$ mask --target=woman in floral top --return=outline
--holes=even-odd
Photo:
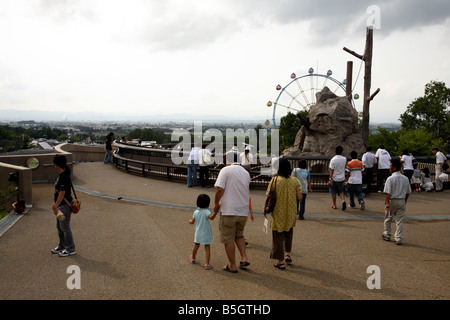
[[[297,200],[302,200],[302,194],[301,185],[297,178],[291,176],[291,165],[287,159],[280,159],[278,173],[270,182],[266,194],[268,195],[272,189],[276,189],[276,204],[271,217],[272,239],[272,247],[271,258],[279,261],[274,266],[280,269],[285,269],[285,262],[289,264],[293,261],[290,256],[292,246],[293,228],[296,224],[297,204]]]

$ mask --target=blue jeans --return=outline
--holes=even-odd
[[[58,247],[63,248],[70,252],[75,252],[75,245],[71,228],[70,224],[72,213],[70,208],[67,204],[63,204],[59,206],[59,210],[64,214],[66,220],[61,221],[56,218],[56,225],[58,233],[59,238],[59,242]]]
[[[304,214],[305,210],[306,200],[307,194],[302,193],[302,200],[300,201],[297,200],[297,207],[298,217],[300,218],[304,218]]]
[[[108,164],[110,161],[112,154],[112,150],[106,149],[104,161],[105,164]]]
[[[358,201],[358,203],[364,202],[363,201],[362,184],[348,184],[348,188],[350,201],[350,207],[355,207],[354,196],[356,194]]]
[[[187,186],[190,187],[193,185],[193,186],[197,186],[197,164],[195,164],[193,160],[192,160],[188,162],[187,167]]]

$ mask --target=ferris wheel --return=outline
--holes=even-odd
[[[310,107],[316,103],[316,93],[321,91],[326,86],[334,93],[339,96],[345,96],[346,92],[346,81],[345,79],[341,82],[331,77],[332,71],[330,70],[325,74],[314,73],[314,69],[310,68],[307,74],[297,77],[295,73],[290,74],[291,80],[287,85],[283,87],[279,84],[275,87],[279,93],[275,101],[276,102],[268,101],[267,106],[269,108],[273,108],[272,117],[269,121],[269,116],[264,125],[268,126],[272,125],[275,129],[279,124],[280,119],[289,112],[296,113],[300,111],[308,111]],[[360,98],[356,93],[351,100],[353,107],[355,107],[354,100]]]

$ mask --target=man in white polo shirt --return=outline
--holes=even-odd
[[[366,186],[366,189],[365,193],[370,195],[372,181],[373,179],[373,169],[376,164],[377,164],[377,160],[376,156],[372,153],[372,149],[371,146],[367,146],[366,151],[367,152],[363,154],[361,162],[362,160],[364,167],[363,184],[367,185]]]
[[[238,154],[234,152],[228,152],[226,156],[227,160],[227,165],[220,171],[215,184],[216,191],[215,196],[215,200],[214,215],[220,211],[220,216],[219,227],[221,238],[221,242],[225,244],[225,249],[229,263],[222,269],[233,273],[237,273],[237,266],[235,256],[235,244],[240,252],[241,259],[239,265],[240,268],[244,268],[250,265],[247,258],[245,245],[244,230],[249,213],[250,185],[250,173],[237,163]]]
[[[439,148],[434,147],[433,146],[432,151],[436,158],[435,173],[435,184],[436,184],[435,188],[436,192],[442,192],[443,190],[443,182],[439,179],[440,175],[444,172],[443,167],[443,166],[447,159],[446,158],[444,154],[437,149]]]
[[[377,180],[378,192],[383,192],[384,182],[389,176],[390,174],[389,167],[390,169],[390,163],[391,157],[388,151],[385,150],[384,145],[380,145],[375,155],[377,159],[378,164],[377,171]]]
[[[391,220],[394,219],[396,226],[396,230],[394,236],[395,243],[401,246],[403,239],[403,222],[406,209],[406,205],[411,189],[409,179],[400,172],[402,164],[399,158],[393,158],[391,161],[390,170],[392,174],[391,176],[387,178],[384,190],[385,195],[386,193],[385,208],[384,230],[382,237],[384,240],[389,241],[391,236]]]
[[[346,210],[346,206],[344,189],[345,175],[345,170],[347,162],[347,159],[341,155],[343,150],[342,146],[338,146],[335,151],[336,155],[330,160],[329,169],[329,183],[328,181],[329,189],[329,193],[331,194],[333,203],[332,208],[336,210],[336,194],[338,194],[342,201],[342,211]]]

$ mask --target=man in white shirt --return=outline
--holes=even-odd
[[[191,151],[188,157],[187,166],[187,185],[188,187],[197,186],[197,166],[199,157],[198,156],[200,149],[199,147],[194,146],[191,150]]]
[[[238,249],[241,257],[239,267],[244,268],[250,265],[247,258],[245,245],[244,230],[249,212],[250,186],[250,175],[245,169],[241,167],[237,161],[238,154],[234,152],[227,152],[227,165],[220,171],[215,184],[216,188],[214,214],[217,214],[220,210],[220,215],[219,228],[221,236],[221,242],[225,244],[225,249],[229,263],[222,269],[236,274],[237,266],[235,256],[235,245]]]
[[[436,183],[435,190],[437,192],[443,192],[443,182],[439,178],[440,176],[443,172],[443,165],[446,161],[447,160],[444,154],[438,150],[439,149],[435,147],[431,149],[436,158],[435,173],[435,185]]]
[[[242,167],[248,171],[250,171],[251,165],[253,162],[253,156],[251,152],[251,148],[248,146],[246,146],[244,152],[243,151],[240,155],[240,163]]]
[[[375,155],[372,153],[372,149],[369,145],[366,149],[366,153],[363,154],[362,158],[362,162],[364,166],[363,184],[366,185],[365,190],[365,194],[370,194],[370,191],[373,178],[373,171],[374,167],[377,163],[377,159]]]
[[[209,182],[209,165],[212,164],[212,153],[207,149],[205,143],[204,145],[203,143],[201,151],[200,149],[198,155],[199,173],[199,181],[202,187],[206,187],[208,188],[210,187]]]
[[[394,219],[396,226],[396,230],[394,236],[395,243],[401,246],[403,239],[403,222],[405,214],[407,201],[411,191],[409,179],[400,172],[402,164],[399,158],[393,158],[391,161],[390,170],[392,174],[391,176],[387,178],[384,190],[385,195],[386,193],[385,208],[384,230],[382,237],[385,241],[390,241],[391,233],[391,220]]]
[[[347,163],[347,159],[341,155],[343,150],[342,146],[338,146],[336,149],[336,155],[330,160],[329,169],[329,180],[328,184],[329,188],[329,193],[331,194],[333,203],[332,208],[336,210],[336,194],[338,194],[342,201],[342,211],[346,210],[346,206],[344,189],[345,175],[345,168]]]
[[[385,150],[384,145],[380,145],[375,155],[377,159],[378,166],[377,175],[377,180],[378,192],[383,192],[384,181],[389,177],[390,173],[390,163],[391,157],[389,153]]]

